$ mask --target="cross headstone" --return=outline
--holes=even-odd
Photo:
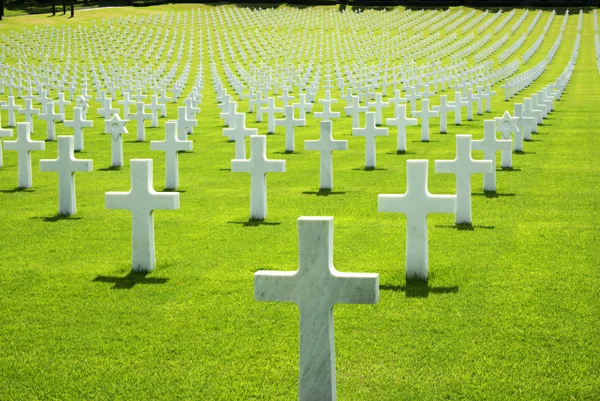
[[[185,106],[179,106],[178,109],[178,119],[177,119],[179,135],[179,139],[183,141],[187,140],[188,130],[188,126],[193,126],[191,127],[198,125],[197,120],[188,118],[187,110]]]
[[[76,202],[74,172],[90,172],[93,168],[93,160],[77,160],[74,156],[74,138],[71,136],[58,136],[58,155],[57,159],[51,160],[44,159],[40,160],[40,172],[54,172],[58,173],[58,215],[68,216],[76,213]]]
[[[388,128],[378,128],[376,125],[376,112],[366,112],[366,123],[364,128],[352,128],[352,135],[365,137],[366,141],[365,156],[365,169],[372,169],[376,168],[376,149],[375,138],[378,136],[388,136]]]
[[[313,114],[315,118],[320,119],[323,121],[331,121],[331,119],[336,118],[340,118],[340,113],[338,112],[333,112],[331,109],[331,104],[332,104],[330,100],[322,100],[323,108],[324,109],[320,112],[316,112]]]
[[[385,108],[389,107],[389,102],[384,102],[382,98],[382,94],[380,93],[376,93],[375,96],[375,100],[374,102],[370,102],[367,104],[368,108],[374,108],[375,110],[375,119],[376,125],[381,125],[382,123],[382,110]]]
[[[531,135],[533,128],[536,124],[536,119],[533,117],[525,117],[523,114],[523,104],[515,103],[514,106],[514,115],[517,119],[517,124],[519,128],[523,134],[523,139],[526,141],[531,141]]]
[[[299,110],[299,119],[305,122],[303,126],[307,125],[306,124],[306,113],[310,113],[312,109],[312,103],[306,99],[306,94],[303,93],[299,95],[299,102],[297,103],[293,103],[293,106]]]
[[[305,126],[305,121],[298,119],[294,118],[294,108],[292,105],[284,106],[284,119],[275,119],[275,126],[281,126],[285,127],[285,141],[286,145],[285,152],[293,152],[295,149],[294,128],[298,126]]]
[[[145,106],[143,102],[136,102],[136,113],[129,113],[129,120],[136,121],[137,125],[137,134],[136,141],[141,142],[145,141],[145,128],[144,121],[152,119],[152,113],[145,113]]]
[[[447,95],[440,95],[440,105],[432,106],[431,109],[439,113],[440,121],[440,133],[447,133],[447,113],[451,110],[447,102]]]
[[[366,273],[347,273],[336,270],[333,263],[333,217],[299,217],[298,222],[298,245],[299,267],[297,271],[259,271],[254,274],[255,301],[292,302],[297,304],[300,312],[299,371],[299,401],[336,401],[336,374],[334,341],[333,310],[334,304],[376,304],[379,300],[379,275]]]
[[[436,195],[428,192],[428,160],[407,160],[406,172],[407,176],[407,186],[406,193],[401,195],[382,194],[378,195],[378,212],[390,212],[405,213],[407,221],[406,244],[406,280],[416,279],[421,280],[428,280],[428,240],[427,215],[434,213],[455,213],[456,207],[456,195]]]
[[[456,201],[455,224],[472,224],[471,180],[471,175],[478,173],[485,173],[490,174],[495,167],[491,160],[474,160],[471,156],[471,135],[456,135],[456,157],[452,160],[435,160],[435,173],[447,173],[454,174],[456,178]]]
[[[333,189],[333,177],[332,152],[336,150],[348,150],[348,140],[334,140],[332,136],[332,121],[320,121],[320,136],[319,140],[305,140],[305,150],[316,150],[320,152],[320,189],[329,190]]]
[[[179,209],[179,193],[161,193],[154,191],[152,181],[152,159],[131,159],[130,165],[131,173],[131,189],[127,192],[106,192],[105,197],[106,209],[122,209],[129,210],[132,215],[132,270],[146,272],[154,270],[156,263],[154,241],[154,210],[174,210]]]
[[[30,133],[33,133],[34,131],[33,119],[33,115],[39,115],[40,111],[41,110],[33,108],[31,99],[26,99],[25,102],[25,107],[19,110],[17,110],[18,114],[26,115],[25,116],[26,122],[29,123],[30,127]]]
[[[7,103],[0,106],[1,111],[2,110],[6,110],[8,114],[8,127],[15,127],[16,123],[15,114],[15,112],[20,112],[18,111],[23,110],[21,106],[15,103],[15,99],[14,96],[8,96]]]
[[[351,97],[351,101],[350,105],[344,108],[347,114],[352,116],[352,128],[359,128],[359,120],[360,114],[365,112],[369,109],[365,106],[360,106],[360,100],[359,96],[354,95]]]
[[[178,153],[184,151],[191,151],[193,148],[193,141],[182,141],[178,139],[177,121],[169,121],[165,123],[165,129],[166,133],[164,141],[150,141],[150,149],[155,150],[164,151],[166,159],[165,158],[166,181],[165,188],[170,190],[177,189],[179,185]]]
[[[45,141],[35,141],[30,139],[30,124],[26,122],[19,122],[17,125],[17,137],[16,141],[4,141],[4,150],[14,150],[18,152],[18,188],[31,188],[32,184],[31,155],[30,156],[31,151],[40,150],[45,150]]]
[[[246,142],[245,138],[252,135],[258,135],[258,129],[254,128],[246,128],[246,113],[236,113],[234,117],[234,123],[228,128],[223,128],[223,135],[229,137],[229,139],[235,141],[235,159],[246,160]]]
[[[491,173],[484,174],[483,185],[484,191],[492,192],[496,191],[496,151],[502,151],[503,155],[507,153],[512,155],[512,141],[508,140],[498,140],[496,137],[496,124],[494,120],[484,120],[484,138],[480,140],[472,140],[472,150],[480,150],[484,152],[484,159],[492,161],[494,167]],[[504,165],[501,167],[510,167]]]
[[[83,112],[82,108],[78,107],[73,107],[73,120],[64,120],[64,126],[69,128],[73,128],[74,132],[74,150],[77,152],[84,150],[84,145],[83,128],[88,128],[93,127],[93,121],[87,120],[83,117]]]
[[[38,119],[46,121],[47,129],[47,141],[55,141],[56,137],[55,132],[55,121],[64,121],[64,115],[60,114],[56,114],[54,111],[54,102],[50,101],[45,104],[45,112],[38,115]]]
[[[397,126],[397,153],[406,152],[406,126],[417,126],[419,121],[415,118],[406,118],[406,104],[398,104],[396,107],[396,116],[393,118],[386,118],[386,125],[391,126]]]
[[[262,135],[254,135],[250,137],[251,153],[249,160],[238,160],[236,159],[231,161],[231,172],[246,172],[251,174],[250,218],[254,220],[264,220],[267,216],[267,198],[266,173],[273,172],[285,172],[286,160],[271,160],[266,157],[266,136]]]
[[[129,120],[122,120],[118,114],[114,114],[111,118],[105,121],[105,133],[111,134],[111,152],[112,162],[111,167],[121,167],[123,164],[123,146],[122,135],[128,133],[126,125]]]
[[[429,99],[424,99],[421,101],[422,107],[421,111],[416,111],[411,114],[415,117],[421,118],[421,141],[428,142],[430,138],[429,133],[429,119],[432,117],[437,117],[440,113],[429,109]]]
[[[267,100],[267,107],[259,109],[263,112],[266,112],[268,117],[268,133],[275,133],[275,113],[279,113],[283,112],[283,109],[275,106],[275,99],[270,96]]]
[[[461,125],[462,123],[462,117],[461,113],[462,107],[466,107],[470,105],[467,101],[463,101],[462,98],[461,92],[455,92],[455,100],[448,105],[453,108],[454,108],[455,120],[455,125]]]

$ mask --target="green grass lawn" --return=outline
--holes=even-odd
[[[437,118],[431,123],[431,142],[420,143],[420,127],[409,127],[406,155],[396,155],[395,127],[388,138],[377,138],[377,170],[364,171],[364,139],[351,136],[351,118],[333,122],[335,139],[349,139],[349,151],[334,153],[334,194],[319,197],[319,153],[303,150],[303,140],[319,138],[319,122],[311,117],[306,128],[296,128],[296,154],[284,154],[283,128],[268,137],[268,158],[288,160],[286,174],[267,174],[269,216],[264,224],[249,223],[249,175],[229,171],[235,147],[224,138],[210,76],[210,53],[203,39],[204,97],[193,138],[194,152],[180,154],[181,210],[155,212],[156,270],[146,276],[131,274],[131,214],[105,208],[104,192],[129,190],[129,158],[154,158],[154,189],[164,189],[164,155],[135,140],[135,125],[130,123],[124,146],[125,168],[110,171],[110,141],[91,101],[88,117],[93,117],[94,128],[85,130],[85,150],[76,157],[94,160],[94,172],[76,174],[78,214],[68,219],[57,218],[57,174],[39,172],[39,159],[56,158],[56,142],[47,142],[45,152],[32,152],[33,189],[17,190],[16,152],[5,151],[0,176],[0,400],[252,400],[287,401],[297,399],[299,312],[294,304],[254,302],[253,273],[259,269],[297,270],[297,218],[301,216],[334,216],[334,264],[339,271],[380,273],[380,303],[374,306],[342,305],[335,307],[338,400],[343,401],[456,400],[600,400],[600,170],[600,79],[595,62],[592,14],[586,12],[578,61],[566,93],[522,154],[515,154],[513,171],[498,171],[496,196],[482,193],[482,176],[473,177],[473,230],[457,230],[452,214],[429,216],[429,283],[407,285],[404,276],[406,218],[400,214],[377,213],[377,194],[406,191],[406,159],[429,159],[429,191],[441,194],[454,193],[454,176],[433,173],[433,160],[454,159],[456,133],[483,137],[483,120],[496,117],[558,77],[569,60],[576,34],[577,14],[573,11],[555,59],[540,78],[508,103],[497,85],[491,112],[456,127],[450,114],[447,135],[440,135]],[[76,12],[76,18],[37,16],[10,17],[0,22],[0,33],[39,25],[91,26],[93,20],[130,14],[151,16],[168,10],[215,9],[194,4],[144,8],[126,8]],[[540,62],[558,35],[563,16],[557,14],[540,49],[518,74]],[[550,12],[545,12],[532,33],[508,62],[524,53],[540,34]],[[520,37],[536,14],[532,12],[493,59]],[[164,139],[164,118],[157,129],[146,128],[147,140]],[[36,123],[33,139],[45,140],[45,122]],[[520,10],[488,45],[508,31],[524,10]],[[266,123],[256,124],[251,113],[246,124],[266,134]],[[185,95],[190,89],[198,62],[194,59]],[[57,123],[58,135],[73,132]],[[215,34],[201,24],[203,37]],[[169,118],[176,116],[175,105],[169,105]],[[217,59],[222,81],[227,80]],[[237,109],[247,111],[246,100]]]

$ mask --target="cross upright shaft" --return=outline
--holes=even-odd
[[[158,209],[169,210],[179,209],[179,193],[157,193],[152,186],[152,159],[131,159],[131,188],[129,192],[106,192],[106,208],[111,209],[125,209],[130,211],[132,215],[132,270],[137,271],[152,271],[155,266],[154,233],[153,211]]]
[[[379,299],[379,278],[377,274],[355,273],[345,273],[337,271],[333,265],[333,217],[302,217],[298,219],[299,268],[296,272],[259,271],[255,273],[255,299],[261,301],[295,302],[300,309],[300,352],[299,401],[336,401],[334,333],[333,328],[333,307],[336,303],[355,304],[368,304],[377,303]]]

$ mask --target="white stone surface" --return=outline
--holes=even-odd
[[[430,141],[429,120],[430,118],[439,116],[439,112],[435,111],[429,109],[429,99],[424,99],[421,101],[422,107],[421,111],[416,111],[411,114],[415,117],[421,118],[421,141],[426,142]]]
[[[500,151],[504,154],[508,153],[512,156],[512,141],[508,140],[498,140],[496,137],[496,125],[494,120],[484,120],[484,138],[480,140],[472,140],[472,150],[479,150],[484,152],[484,159],[492,161],[494,167],[491,173],[487,174],[484,174],[483,185],[483,190],[492,192],[496,191],[496,152]],[[502,167],[509,167],[511,166],[506,166],[502,165]]]
[[[288,152],[292,152],[295,150],[294,129],[296,127],[306,125],[305,121],[298,119],[294,118],[294,107],[291,105],[285,105],[284,108],[284,119],[275,119],[275,126],[281,126],[285,127],[285,144],[286,142],[285,151]]]
[[[76,198],[74,172],[90,172],[93,168],[93,160],[77,160],[74,156],[74,138],[71,136],[58,136],[58,158],[52,160],[44,159],[40,160],[40,172],[54,172],[58,173],[58,214],[68,216],[76,213]]]
[[[386,125],[391,126],[397,126],[397,152],[406,152],[406,126],[417,126],[419,121],[415,118],[408,118],[406,115],[406,104],[398,104],[396,107],[396,116],[393,118],[386,118]]]
[[[179,140],[178,135],[177,121],[169,121],[165,123],[165,141],[150,141],[150,149],[152,150],[165,151],[165,159],[166,181],[165,188],[172,190],[177,189],[179,185],[178,153],[184,151],[193,151],[193,142],[188,140],[186,141]]]
[[[365,146],[365,168],[376,168],[376,149],[375,138],[378,136],[388,136],[388,128],[376,127],[376,112],[367,112],[365,126],[364,128],[353,128],[352,135],[355,136],[365,137],[366,141]]]
[[[246,113],[236,113],[232,125],[228,128],[223,128],[223,135],[226,136],[235,141],[235,159],[246,160],[246,137],[254,135],[258,135],[258,129],[254,128],[246,128]]]
[[[13,150],[18,152],[18,188],[31,188],[32,184],[31,151],[40,150],[45,150],[45,141],[35,141],[30,139],[30,124],[26,122],[19,122],[17,125],[17,137],[16,141],[4,141],[4,150]]]
[[[154,270],[156,262],[154,240],[154,210],[174,210],[179,209],[179,193],[161,193],[154,191],[152,183],[152,159],[131,159],[131,189],[127,192],[106,192],[105,197],[107,209],[122,209],[129,210],[132,215],[132,271],[147,272]]]
[[[407,221],[406,244],[406,280],[416,279],[428,280],[428,239],[427,216],[433,213],[455,213],[456,207],[456,195],[435,195],[428,192],[428,160],[408,160],[406,169],[407,177],[407,186],[406,193],[401,195],[382,194],[378,195],[378,212],[388,212],[405,213]]]
[[[86,118],[83,115],[83,109],[80,107],[73,107],[73,120],[64,120],[64,126],[70,128],[74,129],[74,150],[78,152],[84,150],[84,145],[83,128],[89,128],[93,127],[93,121],[84,119]]]
[[[293,302],[298,305],[300,316],[299,401],[336,401],[336,373],[334,339],[333,308],[335,304],[374,304],[379,302],[379,275],[366,273],[347,273],[336,270],[333,263],[333,217],[299,217],[298,222],[298,243],[299,267],[297,271],[259,271],[254,274],[255,301]]]
[[[267,216],[267,198],[266,173],[273,172],[285,172],[286,160],[271,160],[266,157],[266,136],[262,135],[254,135],[250,137],[251,151],[251,157],[247,160],[231,160],[231,172],[245,172],[250,173],[251,177],[250,206],[250,218],[254,220],[264,220]]]
[[[332,121],[320,121],[320,140],[305,140],[305,150],[316,150],[320,152],[320,189],[330,190],[333,189],[333,175],[332,152],[336,150],[348,150],[348,140],[334,140],[332,136]]]
[[[454,174],[456,178],[456,203],[455,224],[472,224],[472,219],[471,179],[471,174],[484,173],[491,174],[494,167],[492,161],[488,160],[474,160],[471,156],[471,135],[456,135],[456,157],[452,160],[435,160],[435,173],[447,173]]]

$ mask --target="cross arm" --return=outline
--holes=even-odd
[[[262,270],[256,272],[254,275],[254,292],[255,300],[260,301],[283,302],[295,302],[293,294],[297,284],[305,284],[295,278],[297,271],[266,271]]]
[[[333,297],[337,303],[350,304],[374,304],[379,302],[379,275],[371,273],[348,273],[336,271],[334,268],[332,274],[336,284],[330,287],[336,293]]]

